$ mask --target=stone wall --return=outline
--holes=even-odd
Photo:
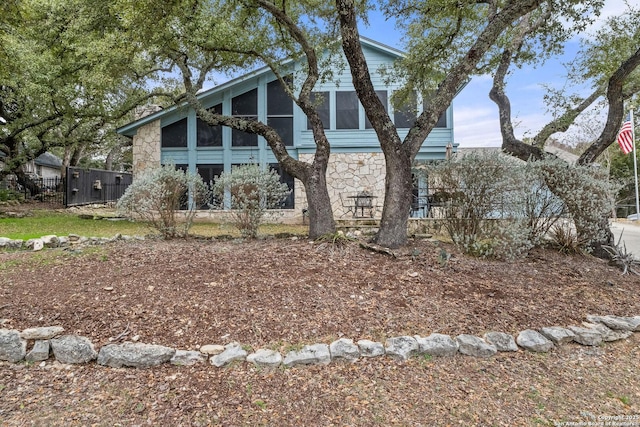
[[[160,145],[161,131],[160,120],[156,120],[138,129],[137,133],[133,138],[133,145],[132,149],[133,157],[133,166],[134,176],[138,175],[147,168],[159,167],[161,163],[161,149]]]
[[[339,218],[346,215],[340,195],[346,196],[365,191],[375,195],[374,203],[377,207],[374,216],[380,218],[384,196],[385,176],[386,176],[384,155],[380,153],[331,153],[327,170],[327,186],[335,218]],[[306,194],[301,182],[296,181],[296,193],[295,200],[296,206],[306,206]],[[302,154],[299,159],[310,163],[313,159],[313,154]]]

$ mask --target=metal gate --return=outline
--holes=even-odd
[[[74,167],[67,167],[66,173],[65,192],[65,207],[96,203],[116,202],[124,193],[125,189],[132,183],[132,174],[128,173],[94,169],[86,169]]]

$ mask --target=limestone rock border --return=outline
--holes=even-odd
[[[587,316],[588,322],[583,322],[582,326],[570,326],[566,329],[558,326],[545,327],[538,330],[528,329],[520,332],[516,338],[503,332],[488,332],[483,338],[463,333],[454,338],[441,334],[390,337],[384,343],[365,340],[361,340],[356,343],[346,338],[341,338],[329,344],[319,343],[304,346],[299,350],[291,350],[284,356],[274,349],[258,349],[250,353],[250,347],[236,342],[224,346],[213,344],[204,345],[197,350],[181,350],[159,345],[125,342],[121,344],[107,344],[97,352],[88,338],[77,335],[63,335],[64,328],[57,326],[30,328],[20,331],[13,329],[0,329],[0,360],[16,363],[24,362],[45,364],[52,357],[62,364],[86,364],[94,361],[101,366],[148,368],[168,363],[178,366],[187,366],[208,362],[218,368],[234,363],[247,363],[263,368],[276,369],[282,367],[287,368],[299,365],[327,365],[331,363],[352,363],[374,357],[385,356],[402,363],[412,357],[449,357],[460,354],[470,357],[489,358],[499,352],[527,351],[534,352],[547,352],[565,343],[572,342],[586,346],[594,346],[603,343],[627,338],[640,330],[640,317]]]

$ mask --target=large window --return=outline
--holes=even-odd
[[[411,94],[402,104],[394,109],[394,121],[396,128],[411,128],[415,123],[417,115],[417,100],[415,94]]]
[[[197,117],[197,147],[222,147],[222,125],[211,126],[201,119]],[[209,109],[210,112],[216,114],[222,114],[222,104],[218,104]]]
[[[224,164],[198,164],[196,167],[198,173],[202,179],[205,184],[211,189],[215,182],[216,178],[220,176],[224,170]],[[211,195],[211,198],[203,203],[200,209],[222,208],[222,201]]]
[[[336,94],[336,129],[359,129],[359,102],[355,91],[338,91]]]
[[[187,148],[187,119],[185,118],[166,126],[162,127],[161,134],[161,148]]]
[[[257,89],[254,89],[232,98],[232,116],[240,117],[251,120],[257,120]],[[232,146],[239,147],[253,147],[258,145],[258,139],[257,135],[234,129],[232,129]]]
[[[330,94],[327,90],[327,92],[312,92],[310,95],[310,101],[315,107],[322,122],[324,130],[328,130],[331,128],[330,111]],[[307,129],[312,129],[311,123],[307,119]]]
[[[290,175],[281,167],[279,163],[273,163],[269,165],[270,169],[277,171],[280,176],[280,183],[286,183],[291,191],[287,198],[283,201],[280,207],[282,209],[294,209],[294,201],[295,197],[294,193],[295,189],[294,181],[294,177]]]
[[[293,102],[287,94],[278,79],[267,84],[267,124],[277,131],[286,146],[293,146]]]
[[[387,91],[383,90],[381,91],[376,91],[376,94],[380,100],[384,107],[386,113],[387,111],[388,113],[388,106]],[[368,118],[365,113],[365,128],[370,130],[372,126]]]

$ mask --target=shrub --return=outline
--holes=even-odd
[[[617,191],[617,185],[609,180],[604,172],[594,166],[574,166],[555,158],[549,158],[539,163],[539,170],[541,176],[555,195],[562,199],[566,207],[566,211],[575,226],[576,240],[584,250],[590,251],[593,246],[608,239],[610,232],[608,228],[608,218],[613,210],[615,204],[614,197]]]
[[[255,238],[259,227],[268,210],[280,207],[290,192],[287,184],[280,182],[280,178],[275,170],[263,170],[256,164],[236,166],[230,173],[223,172],[213,185],[213,192],[219,200],[225,200],[225,195],[229,197],[232,210],[231,213],[234,225],[238,228],[243,237]]]
[[[176,169],[173,163],[156,168],[147,170],[134,180],[117,203],[118,210],[146,221],[149,226],[161,233],[164,238],[183,237],[187,236],[198,206],[208,199],[210,192],[199,175]],[[184,215],[178,214],[180,208],[184,208]]]
[[[4,202],[16,200],[17,201],[21,201],[24,199],[24,195],[21,193],[17,191],[9,189],[0,189],[0,202]]]
[[[514,207],[523,203],[526,184],[521,173],[522,166],[515,160],[497,153],[483,154],[473,153],[447,162],[443,162],[427,169],[428,173],[436,177],[438,190],[437,195],[444,208],[444,227],[455,244],[466,253],[478,256],[506,259],[512,259],[524,255],[533,246],[527,223],[522,215],[517,215]]]

